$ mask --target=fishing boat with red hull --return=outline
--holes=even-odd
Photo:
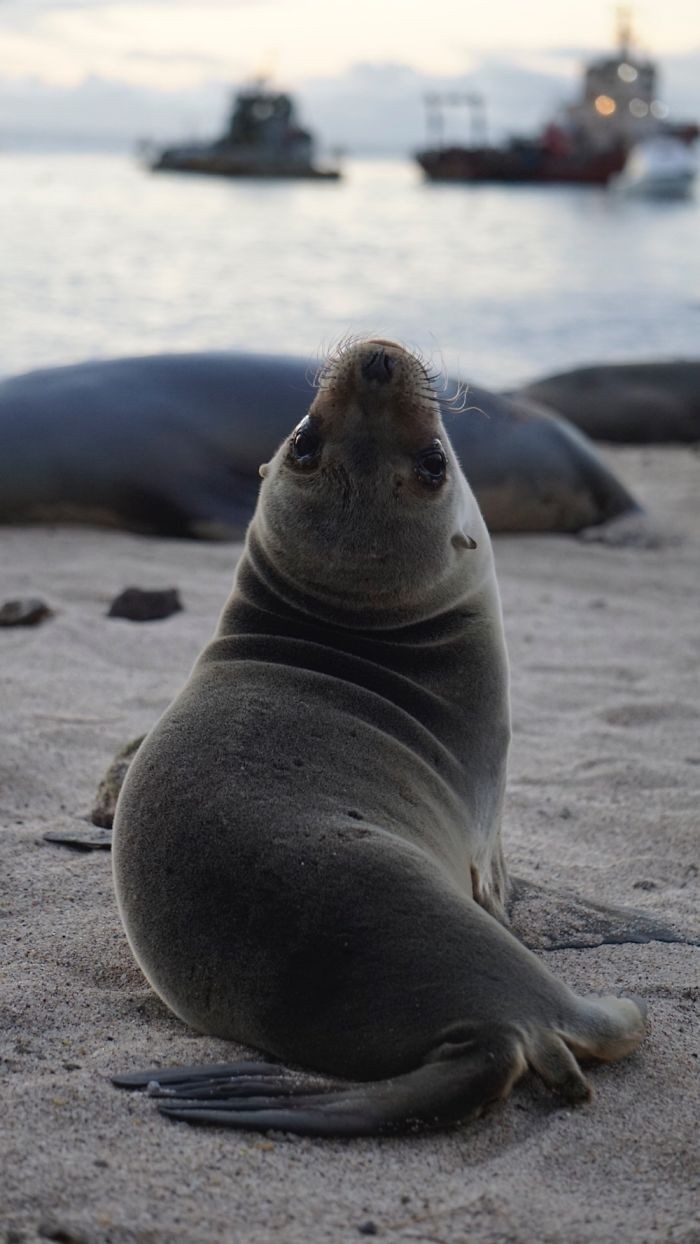
[[[633,52],[630,22],[623,10],[618,24],[618,53],[596,60],[585,67],[581,99],[568,106],[535,137],[513,138],[499,147],[484,142],[483,98],[474,94],[429,95],[426,100],[432,145],[416,154],[416,158],[429,180],[448,182],[558,183],[604,185],[623,171],[630,151],[648,139],[665,137],[691,146],[700,131],[696,123],[679,123],[668,120],[668,106],[658,97],[656,65]],[[443,144],[443,107],[464,104],[471,110],[473,141],[469,146]]]

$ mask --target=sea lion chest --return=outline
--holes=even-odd
[[[226,852],[248,840],[262,848],[269,834],[284,835],[292,857],[284,866],[294,867],[295,836],[324,835],[334,826],[363,827],[408,838],[433,854],[454,873],[468,872],[469,826],[477,835],[492,774],[483,770],[483,685],[478,675],[469,687],[457,651],[462,639],[420,653],[420,647],[319,632],[286,623],[287,634],[278,633],[268,618],[267,629],[217,636],[203,653],[186,687],[149,737],[133,766],[130,785],[138,781],[144,813],[142,832],[149,840],[159,835],[154,818],[183,839],[195,839],[198,851]],[[415,677],[415,665],[424,663],[423,679]],[[494,732],[501,725],[494,711]]]
[[[262,587],[251,583],[245,561],[215,637],[201,655],[186,686],[139,749],[121,796],[115,822],[115,866],[121,912],[141,968],[173,1009],[195,1026],[226,1035],[232,1004],[211,1002],[224,997],[223,981],[235,982],[236,1014],[248,1017],[238,1036],[271,1049],[268,1028],[260,1030],[260,979],[277,981],[269,996],[280,996],[298,947],[328,945],[357,920],[358,889],[386,886],[385,865],[401,876],[424,860],[455,890],[472,897],[472,865],[494,833],[503,792],[508,734],[507,669],[485,647],[495,632],[478,610],[455,610],[444,618],[377,635],[326,625],[277,601],[274,610]],[[382,909],[379,892],[371,909]]]

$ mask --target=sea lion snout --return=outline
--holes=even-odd
[[[439,407],[431,381],[420,358],[392,340],[374,338],[351,343],[329,359],[320,377],[319,390],[311,410],[328,445],[332,442],[342,455],[341,443],[372,435],[379,450],[378,461],[387,459],[387,454],[396,451],[411,457],[441,435]]]
[[[363,363],[361,368],[363,376],[369,381],[375,381],[381,384],[389,383],[396,367],[396,358],[382,346],[381,346],[370,354],[369,358]]]
[[[418,358],[399,344],[388,339],[372,338],[343,345],[337,354],[330,357],[321,374],[320,390],[332,391],[335,399],[343,401],[379,402],[382,409],[385,400],[391,400],[391,395],[424,388],[427,377]]]

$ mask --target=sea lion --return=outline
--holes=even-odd
[[[180,694],[135,754],[116,807],[113,858],[118,907],[133,954],[151,985],[173,1012],[198,1031],[244,1043],[311,1072],[301,1077],[268,1063],[152,1071],[116,1077],[114,1083],[168,1097],[162,1112],[195,1123],[350,1136],[453,1123],[480,1114],[530,1068],[569,1102],[590,1095],[575,1056],[616,1059],[635,1049],[644,1032],[643,1006],[632,999],[576,996],[503,926],[506,885],[500,826],[510,728],[507,654],[487,528],[449,442],[435,395],[420,361],[390,342],[374,340],[349,346],[325,371],[312,407],[265,467],[258,505],[217,631]]]
[[[51,368],[8,379],[0,385],[0,522],[89,522],[163,535],[228,539],[241,538],[254,510],[258,489],[257,465],[270,456],[291,426],[303,418],[311,399],[313,369],[305,360],[278,356],[211,353],[140,357]],[[603,534],[641,517],[637,503],[581,434],[555,417],[521,401],[517,404],[477,386],[469,386],[463,411],[457,414],[444,402],[452,443],[470,478],[490,530],[575,532],[594,526]],[[458,392],[458,382],[448,382],[446,392]]]
[[[541,402],[570,421],[595,440],[635,444],[700,441],[700,361],[670,361],[666,362],[617,364],[583,367],[537,380],[508,395],[515,400]]]

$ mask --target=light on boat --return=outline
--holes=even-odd
[[[616,110],[616,103],[609,95],[602,94],[597,96],[594,102],[595,107],[598,113],[604,116],[611,116]]]

